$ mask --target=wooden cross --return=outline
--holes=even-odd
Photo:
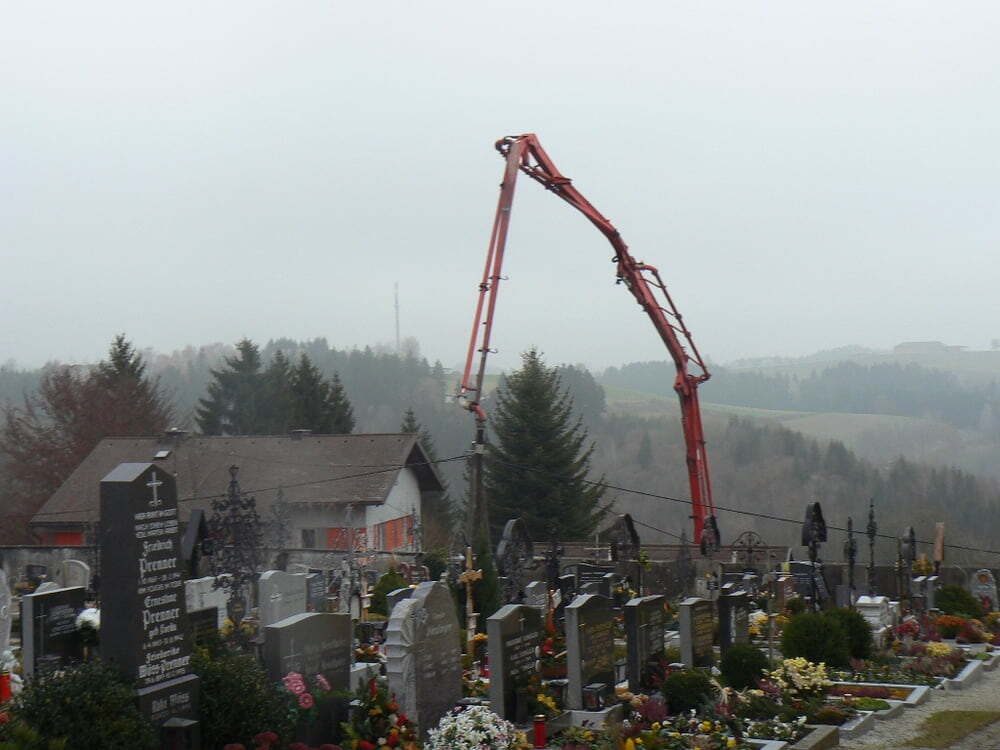
[[[481,569],[477,570],[473,568],[473,554],[471,546],[466,546],[466,569],[459,575],[458,582],[466,586],[467,643],[467,653],[471,654],[471,645],[472,639],[475,634],[478,615],[475,611],[473,595],[473,582],[483,579],[483,573]]]

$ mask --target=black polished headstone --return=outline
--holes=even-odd
[[[543,634],[541,613],[535,608],[527,605],[510,604],[504,606],[487,619],[488,646],[490,666],[490,702],[493,712],[515,723],[524,723],[529,719],[528,703],[524,700],[527,681],[538,671],[538,650]]]
[[[22,660],[25,674],[31,677],[40,677],[58,670],[82,658],[82,646],[75,623],[78,615],[85,607],[86,591],[83,587],[57,588],[40,593],[29,594],[21,597]]]
[[[102,581],[101,659],[119,666],[136,683],[140,708],[157,727],[172,718],[197,720],[198,677],[190,673],[191,641],[187,620],[175,479],[162,468],[152,463],[121,463],[101,481],[100,537]]]

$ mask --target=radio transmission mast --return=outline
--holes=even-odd
[[[395,318],[395,349],[397,356],[401,354],[400,337],[399,297],[399,289],[398,282],[394,282],[394,296]]]

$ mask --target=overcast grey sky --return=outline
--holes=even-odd
[[[982,348],[1000,334],[997,191],[1000,120],[998,5],[986,2],[523,2],[120,2],[5,2],[0,33],[0,354],[28,365],[99,358],[115,332],[125,330],[138,346],[169,350],[190,343],[323,335],[339,347],[393,339],[393,282],[399,280],[404,334],[418,337],[426,355],[456,365],[464,352],[502,165],[491,144],[502,135],[535,131],[563,172],[617,225],[636,256],[659,267],[705,355],[717,361],[767,354],[793,355],[851,343],[880,347],[909,339],[935,339]],[[534,343],[553,359],[595,366],[666,357],[650,326],[615,279],[608,244],[582,217],[526,179],[517,196],[495,341],[503,365]]]

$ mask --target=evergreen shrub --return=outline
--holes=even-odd
[[[770,666],[766,655],[758,648],[749,644],[733,644],[721,659],[720,668],[725,683],[732,688],[739,690],[756,686],[763,674]]]
[[[292,726],[288,693],[268,681],[266,674],[253,656],[222,648],[214,652],[198,648],[192,659],[192,669],[201,679],[199,690],[199,706],[202,746],[206,748],[221,748],[230,743],[241,743],[248,747],[252,746],[252,738],[258,734],[270,731],[284,737],[291,736]]]
[[[664,698],[671,713],[685,713],[693,709],[698,709],[713,697],[713,688],[709,677],[704,671],[692,669],[672,673],[665,679],[661,688]]]
[[[860,613],[855,610],[842,608],[828,611],[825,616],[837,622],[843,631],[847,639],[850,658],[866,660],[872,656],[874,645],[871,626]]]
[[[139,712],[134,688],[116,669],[96,661],[72,666],[60,672],[29,681],[11,707],[11,720],[24,724],[43,738],[66,738],[73,748],[100,748],[104,750],[149,750],[157,746],[153,727]]]
[[[936,607],[946,614],[975,619],[981,619],[984,615],[982,605],[968,590],[960,586],[949,585],[940,587],[935,598]]]
[[[825,663],[827,667],[844,668],[849,666],[850,654],[847,637],[839,623],[835,619],[812,613],[805,613],[794,616],[784,628],[781,637],[781,652],[785,658],[802,657],[813,663]]]
[[[390,567],[386,573],[381,576],[372,591],[371,600],[369,608],[370,612],[388,617],[386,595],[394,590],[405,587],[409,585],[407,581],[394,567]]]

